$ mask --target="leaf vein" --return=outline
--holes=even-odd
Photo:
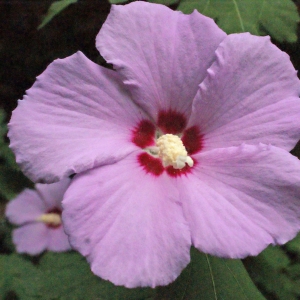
[[[245,292],[243,288],[237,279],[234,273],[228,265],[226,261],[224,261],[225,264],[228,269],[232,275],[235,280],[242,291],[245,297],[245,298],[249,300],[249,299]]]
[[[244,24],[243,23],[240,13],[240,11],[237,4],[236,0],[233,0],[233,1],[237,15],[241,26],[242,31],[245,32]]]
[[[214,282],[214,277],[213,275],[211,266],[208,255],[206,254],[205,254],[209,269],[211,277],[212,283],[214,294],[215,300],[218,300],[216,289],[215,280]]]

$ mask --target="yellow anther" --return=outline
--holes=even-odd
[[[45,213],[47,214],[43,214],[38,217],[37,220],[38,221],[46,223],[48,225],[58,226],[62,223],[60,214],[54,213]]]
[[[177,135],[170,134],[166,134],[159,137],[156,142],[156,146],[158,147],[158,155],[161,159],[164,167],[171,166],[176,169],[180,169],[184,168],[187,163],[191,168],[194,164],[192,158],[188,154],[181,140]]]

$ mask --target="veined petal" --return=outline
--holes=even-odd
[[[247,33],[229,35],[220,45],[216,51],[217,59],[208,70],[208,75],[201,85],[193,104],[193,110],[188,127],[197,124],[204,135],[204,145],[206,150],[222,147],[237,146],[244,142],[255,145],[260,142],[277,146],[290,151],[300,138],[300,82],[287,54],[281,51],[269,41],[269,37],[261,37],[253,36]]]
[[[125,84],[129,86],[136,102],[156,120],[158,111],[173,109],[182,113],[188,118],[191,110],[192,101],[196,94],[199,85],[206,76],[206,71],[215,58],[215,51],[220,43],[227,35],[215,24],[213,20],[202,15],[195,11],[190,15],[185,15],[180,12],[175,12],[165,6],[138,1],[124,6],[113,6],[108,17],[96,39],[96,45],[101,54],[108,62],[113,64],[115,68],[122,76]]]
[[[55,183],[49,184],[36,184],[35,187],[42,199],[42,201],[44,201],[47,208],[47,209],[58,208],[62,208],[61,204],[63,197],[63,196],[71,181],[69,178],[65,178],[60,181]]]
[[[193,172],[193,176],[182,177],[178,182],[183,208],[191,230],[193,244],[201,251],[219,256],[233,258],[242,258],[248,255],[256,255],[270,244],[283,244],[293,238],[300,229],[300,163],[298,159],[280,148],[260,144],[259,146],[247,145],[213,150],[196,154],[198,163]]]
[[[181,206],[178,202],[178,192],[165,173],[158,178],[145,172],[139,164],[136,156],[131,155],[112,165],[100,167],[75,176],[64,197],[63,204],[63,218],[65,229],[70,238],[71,245],[88,259],[95,274],[116,284],[128,287],[166,285],[175,279],[189,262],[190,233],[183,215]]]
[[[31,255],[35,255],[39,254],[45,250],[46,250],[48,241],[48,229],[45,224],[41,223],[30,223],[32,224],[27,224],[23,226],[13,230],[13,234],[12,235],[13,239],[13,243],[15,244],[17,252],[20,253],[26,253]]]
[[[145,116],[131,101],[116,72],[106,69],[95,64],[85,57],[81,52],[77,53],[67,58],[54,61],[37,79],[33,87],[28,90],[27,94],[14,111],[9,126],[9,137],[11,141],[11,147],[16,155],[16,159],[26,175],[36,182],[40,181],[50,183],[72,174],[84,171],[99,165],[114,163],[136,149],[131,141],[131,129]]]
[[[9,221],[13,224],[17,225],[21,225],[29,222],[33,222],[42,214],[48,209],[40,196],[35,190],[26,189],[20,193],[16,198],[10,201],[7,205],[5,214]]]

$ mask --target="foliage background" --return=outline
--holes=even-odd
[[[5,204],[26,187],[33,187],[32,183],[22,175],[14,161],[14,156],[7,147],[6,126],[12,111],[27,89],[31,87],[36,78],[54,59],[68,56],[79,50],[96,63],[107,66],[95,47],[95,38],[110,10],[109,0],[64,0],[65,4],[54,7],[56,11],[48,11],[53,0],[0,0],[0,6],[0,229],[0,300],[25,299],[104,299],[157,300],[223,299],[227,300],[244,299],[252,300],[267,299],[293,300],[300,299],[300,237],[281,247],[270,247],[257,257],[246,258],[243,262],[232,260],[224,260],[201,254],[194,249],[191,250],[192,262],[172,285],[155,289],[127,289],[115,286],[92,275],[84,258],[74,252],[64,253],[45,253],[37,257],[30,257],[16,254],[11,239],[12,226],[8,224],[4,217]],[[299,18],[294,3],[300,9],[300,1],[279,0],[150,0],[148,2],[158,2],[168,5],[173,9],[180,9],[185,12],[190,12],[196,8],[214,18],[227,33],[251,30],[254,34],[270,34],[275,44],[290,55],[296,69],[300,70],[300,30],[296,23]],[[300,158],[300,144],[291,152]],[[246,6],[237,15],[236,5]],[[127,3],[133,1],[111,0],[111,3]],[[253,280],[264,296],[263,297],[251,281]],[[248,275],[246,268],[252,279]]]

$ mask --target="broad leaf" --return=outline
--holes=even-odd
[[[256,288],[240,260],[228,260],[210,256],[202,253],[193,248],[191,251],[192,263],[187,267],[176,281],[167,287],[159,288],[155,300],[165,300],[169,299],[176,300],[215,300],[219,299],[226,300],[231,300],[235,299],[244,300],[260,300],[265,299]]]
[[[22,300],[32,299],[49,300],[57,299],[64,300],[97,299],[113,300],[117,299],[120,300],[124,299],[136,300],[149,299],[154,292],[154,289],[128,289],[121,287],[117,287],[112,284],[97,277],[92,274],[84,258],[75,252],[63,253],[49,253],[43,255],[36,265],[32,264],[26,257],[16,254],[8,255],[0,255],[0,300],[4,299],[9,292],[13,292]]]
[[[7,143],[5,139],[7,132],[7,126],[5,123],[5,119],[6,115],[4,111],[5,110],[0,109],[0,154],[1,164],[4,164],[15,170],[19,170],[19,169],[15,161],[15,159],[14,155],[10,149],[9,148]]]
[[[129,0],[110,0],[108,1],[112,4],[115,4],[124,3],[128,1]]]
[[[276,299],[285,300],[297,300],[299,295],[296,290],[298,284],[294,281],[292,277],[289,273],[290,265],[290,260],[286,252],[279,247],[274,247],[270,246],[256,257],[250,257],[245,260],[245,263],[249,272],[253,279],[261,288],[264,293],[273,297]]]
[[[43,28],[46,24],[50,22],[54,17],[71,4],[75,3],[79,0],[59,0],[61,1],[56,1],[52,3],[38,28],[39,29]]]
[[[19,193],[26,187],[32,187],[33,184],[26,178],[20,170],[13,169],[5,165],[0,165],[0,195],[4,196],[7,200],[9,200],[15,197]]]
[[[43,276],[41,279],[41,285],[40,294],[44,295],[44,300],[51,299],[71,300],[76,299],[129,299],[135,300],[148,298],[152,295],[153,291],[152,289],[126,289],[122,287],[116,287],[112,284],[93,275],[85,259],[76,253],[64,253],[58,254],[52,253],[48,253],[42,257],[38,268],[43,272]]]
[[[181,0],[148,0],[148,2],[152,3],[163,4],[168,6],[169,5],[175,4],[179,2]]]
[[[145,288],[127,289],[123,287],[118,287],[93,275],[85,259],[75,252],[61,253],[46,253],[39,259],[38,264],[34,265],[23,256],[13,254],[0,256],[0,294],[3,295],[12,290],[21,299],[35,299],[48,300],[52,299],[69,300],[84,299],[127,300],[178,300],[210,300],[215,299],[230,300],[235,299],[244,300],[260,300],[264,299],[255,287],[240,261],[236,260],[227,260],[213,257],[200,253],[192,248],[192,263],[187,267],[176,281],[168,286],[155,289]]]
[[[20,192],[26,187],[31,187],[32,183],[23,174],[16,163],[14,155],[10,148],[9,149],[8,144],[5,139],[7,131],[7,125],[3,122],[5,122],[5,112],[2,110],[0,110],[0,195],[7,199],[7,200],[12,198]]]
[[[19,298],[23,300],[27,300],[34,299],[35,294],[34,292],[38,283],[36,280],[40,277],[40,272],[36,268],[31,262],[16,254],[10,255],[0,255],[0,299],[7,299],[6,296],[8,293],[13,291]]]
[[[300,258],[300,234],[298,234],[295,238],[286,244],[285,247],[286,247],[288,251],[292,252],[297,253],[297,254]]]
[[[217,23],[226,33],[249,32],[256,35],[264,35],[269,34],[279,41],[295,42],[297,38],[296,30],[299,17],[295,4],[290,0],[181,0],[178,10],[189,13],[196,9],[203,14],[215,19]]]

